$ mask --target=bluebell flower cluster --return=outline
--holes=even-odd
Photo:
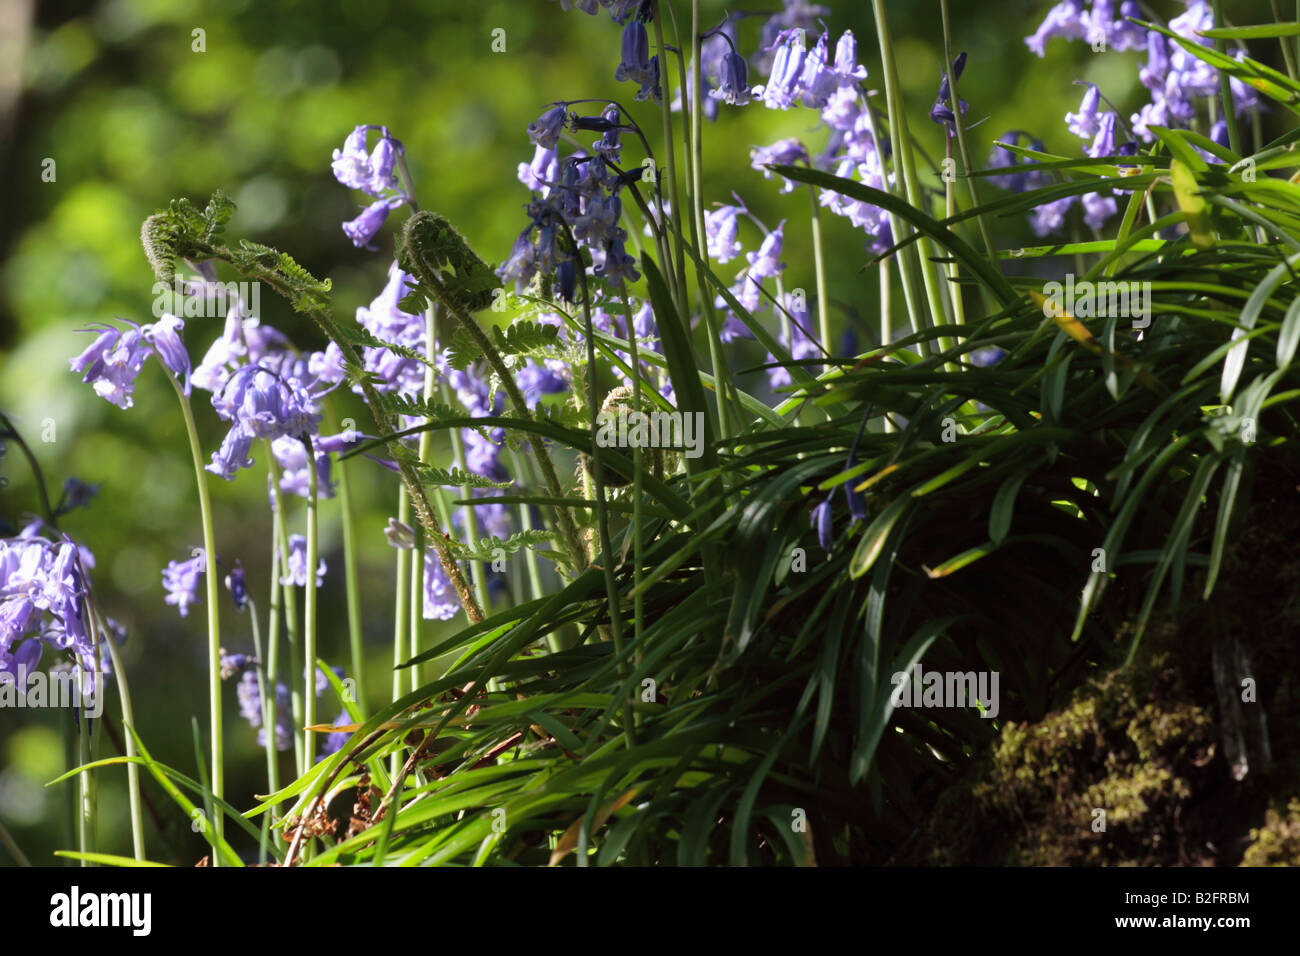
[[[93,327],[101,330],[95,341],[70,361],[71,370],[83,375],[83,383],[91,384],[96,394],[123,409],[132,408],[135,382],[149,356],[156,355],[165,368],[181,383],[186,396],[191,392],[191,369],[190,360],[181,338],[184,322],[174,315],[164,314],[157,322],[142,326],[128,320],[123,320],[130,328],[123,330],[104,324]]]
[[[248,654],[227,654],[223,649],[221,659],[221,676],[223,681],[241,675],[235,690],[240,714],[257,731],[258,747],[267,748],[267,738],[258,679],[265,679],[265,673],[260,671],[261,661]],[[295,731],[292,713],[292,696],[287,684],[277,680],[274,695],[275,731],[275,749],[282,752],[291,749]],[[327,735],[321,757],[336,752],[349,735],[345,733]],[[319,666],[316,673],[315,693],[318,698],[329,690],[329,681]],[[341,726],[349,722],[347,714],[344,710],[334,721],[334,726]],[[345,675],[343,669],[336,666],[331,668],[341,681]]]
[[[1068,130],[1085,141],[1084,152],[1093,158],[1135,153],[1137,142],[1150,143],[1156,139],[1151,127],[1189,128],[1203,111],[1198,104],[1215,102],[1223,97],[1218,70],[1159,32],[1145,29],[1128,18],[1142,19],[1142,12],[1136,0],[1126,0],[1117,7],[1113,0],[1093,0],[1086,8],[1083,0],[1062,0],[1053,7],[1035,33],[1024,41],[1040,57],[1045,55],[1046,42],[1055,37],[1085,41],[1098,51],[1145,51],[1146,59],[1137,72],[1140,81],[1150,94],[1150,100],[1125,123],[1114,109],[1101,109],[1104,98],[1096,86],[1088,84],[1078,110],[1065,115]],[[1214,27],[1213,9],[1207,0],[1187,0],[1185,12],[1168,22],[1168,29],[1192,42],[1209,48],[1214,41],[1200,34]],[[1030,221],[1037,235],[1045,236],[1062,228],[1068,211],[1080,197],[1068,196],[1036,209]],[[1094,192],[1081,196],[1085,224],[1097,229],[1118,210],[1115,198],[1107,193]],[[1230,77],[1231,107],[1237,116],[1264,109],[1256,90]],[[1223,105],[1217,102],[1212,112],[1219,116],[1211,128],[1209,137],[1225,147],[1228,141]]]
[[[369,244],[391,212],[409,202],[409,196],[400,188],[396,171],[398,161],[404,150],[402,144],[391,135],[386,127],[360,124],[348,135],[342,148],[334,150],[332,168],[338,181],[347,187],[365,192],[374,200],[353,220],[343,223],[343,231],[358,248],[374,248]],[[377,129],[380,135],[373,149],[367,150],[368,134]]]
[[[866,68],[858,63],[856,38],[851,31],[843,32],[830,55],[830,34],[824,31],[810,50],[802,26],[779,29],[770,42],[774,53],[768,83],[753,87],[753,97],[769,108],[786,110],[797,104],[820,111],[821,124],[829,131],[826,149],[812,156],[799,140],[785,139],[750,154],[755,169],[769,163],[809,163],[843,178],[854,178],[877,189],[888,190],[892,177],[884,167],[887,144],[878,141],[871,112],[859,85],[867,76]],[[818,191],[820,204],[837,215],[844,216],[869,235],[873,249],[881,252],[893,243],[887,216],[878,208],[825,188]],[[781,190],[788,193],[795,184],[785,181]]]
[[[15,537],[0,539],[0,679],[15,683],[38,667],[44,646],[71,657],[74,663],[92,676],[105,670],[102,662],[98,669],[86,602],[89,589],[86,571],[94,566],[94,554],[65,536],[42,537],[42,521],[30,523]]]

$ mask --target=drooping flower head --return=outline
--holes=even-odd
[[[289,537],[289,548],[287,558],[287,575],[282,576],[279,582],[283,585],[295,585],[301,587],[307,587],[307,568],[306,539],[303,535],[294,534]],[[319,588],[322,584],[327,569],[324,559],[320,557],[315,576],[315,587]]]
[[[200,582],[206,572],[206,561],[203,554],[199,553],[190,559],[182,562],[171,560],[162,572],[162,585],[167,592],[165,603],[177,607],[181,617],[188,617],[189,605],[200,602],[199,591]]]
[[[124,330],[105,325],[97,326],[102,330],[93,343],[70,361],[71,370],[83,375],[82,382],[91,384],[97,394],[124,410],[132,407],[135,381],[149,356],[154,354],[173,377],[182,384],[182,390],[189,396],[191,388],[191,368],[189,356],[179,335],[184,326],[183,320],[165,313],[156,323],[140,326],[129,320],[123,320],[131,327]]]
[[[951,86],[949,73],[945,72],[941,79],[935,103],[930,112],[930,120],[945,126],[950,137],[956,136],[956,117],[951,107]],[[959,80],[964,69],[967,57],[966,53],[962,52],[955,59],[952,66],[952,78]],[[959,108],[963,118],[967,112],[969,105],[964,99],[959,99]]]

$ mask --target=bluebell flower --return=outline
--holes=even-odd
[[[979,368],[989,367],[1001,361],[1007,354],[1005,350],[996,346],[988,346],[972,351],[969,356],[971,364]]]
[[[596,152],[605,162],[619,163],[621,156],[622,145],[621,140],[621,112],[616,105],[611,104],[602,111],[601,118],[609,125],[602,132],[602,138],[593,146]]]
[[[1096,85],[1090,84],[1085,92],[1077,113],[1067,113],[1065,119],[1067,126],[1071,133],[1081,138],[1090,139],[1096,135],[1098,127],[1098,111],[1100,95],[1099,90]]]
[[[506,260],[498,268],[496,272],[503,282],[514,281],[517,292],[522,292],[537,273],[536,250],[530,238],[533,226],[529,225],[516,239]]]
[[[425,552],[422,587],[422,618],[428,620],[450,620],[460,609],[460,603],[453,587],[435,551]]]
[[[1117,201],[1110,195],[1103,195],[1097,192],[1093,192],[1084,195],[1081,200],[1085,211],[1084,220],[1087,225],[1095,229],[1100,229],[1106,221],[1117,213]]]
[[[631,81],[640,84],[640,89],[634,98],[639,101],[652,97],[657,101],[660,99],[659,82],[660,67],[657,56],[651,57],[649,53],[649,36],[644,24],[640,20],[632,19],[624,27],[621,44],[621,60],[615,72],[615,79],[619,82]]]
[[[1078,196],[1072,195],[1054,201],[1045,203],[1037,207],[1031,215],[1031,227],[1037,236],[1044,237],[1060,230],[1064,225],[1065,217],[1069,210],[1078,199]]]
[[[382,226],[390,212],[403,204],[404,200],[396,198],[394,199],[380,199],[375,201],[353,220],[343,223],[342,229],[356,247],[374,249],[368,244]]]
[[[840,85],[836,73],[830,68],[829,35],[824,31],[812,48],[806,51],[800,83],[802,104],[811,108],[821,109],[825,106],[829,97]]]
[[[766,180],[772,178],[774,172],[766,167],[770,165],[792,165],[800,161],[808,162],[808,153],[806,148],[797,138],[784,138],[766,147],[756,147],[751,150],[751,167],[762,172]],[[791,180],[782,176],[783,185],[781,193],[791,193],[797,185]]]
[[[625,232],[618,225],[622,216],[622,200],[615,194],[599,195],[587,200],[584,211],[570,224],[575,238],[591,245],[604,245],[610,242],[625,238]]]
[[[179,379],[185,376],[184,391],[189,392],[189,359],[177,332],[184,325],[175,316],[165,315],[156,323],[144,326],[125,320],[130,328],[123,330],[104,325],[93,343],[70,361],[70,370],[83,374],[82,382],[92,384],[95,393],[124,410],[132,407],[135,382],[149,355],[157,355],[168,371]]]
[[[308,497],[310,490],[306,448],[299,437],[284,435],[272,440],[272,452],[281,470],[280,487],[283,492],[304,498]],[[321,442],[313,442],[317,479],[317,496],[321,499],[334,498],[335,490],[331,475],[332,469],[330,456],[321,449]]]
[[[994,146],[990,154],[988,165],[992,168],[1004,168],[1015,165],[1027,165],[1035,161],[1025,159],[1003,146],[1003,143],[1026,147],[1032,150],[1041,152],[1044,148],[1043,143],[1023,131],[1013,130],[1003,135]],[[1026,170],[988,178],[995,186],[1017,193],[1044,187],[1051,184],[1051,177],[1046,171]]]
[[[785,270],[785,263],[779,261],[783,246],[783,230],[785,222],[783,219],[764,239],[757,252],[745,254],[749,264],[748,275],[758,281],[779,276]]]
[[[551,150],[556,149],[567,118],[567,104],[559,104],[549,109],[527,127],[527,133],[531,141],[537,146]]]
[[[145,326],[141,329],[143,337],[153,345],[156,353],[165,366],[180,382],[183,378],[183,391],[187,396],[191,394],[191,361],[180,334],[184,327],[184,323],[180,318],[165,312],[156,322]]]
[[[258,747],[267,748],[266,729],[263,725],[262,703],[259,688],[258,673],[252,669],[246,669],[237,687],[237,697],[241,714],[253,728],[258,729]],[[292,715],[292,699],[286,684],[277,681],[274,696],[275,718],[275,749],[282,752],[288,750],[292,745],[294,730]]]
[[[232,422],[253,438],[276,438],[283,435],[296,436],[312,433],[321,419],[312,397],[291,382],[287,383],[274,373],[260,366],[251,365],[241,367],[230,378],[222,390],[213,396],[212,403],[219,417]]]
[[[414,547],[415,539],[414,529],[410,525],[395,518],[390,517],[384,532],[386,539],[391,547],[402,549],[410,549]]]
[[[1100,115],[1097,125],[1095,136],[1090,146],[1085,148],[1085,153],[1094,158],[1115,155],[1116,151],[1116,134],[1117,114],[1112,111],[1106,111]]]
[[[343,354],[337,343],[331,341],[324,350],[313,352],[308,357],[310,371],[313,377],[325,383],[334,384],[341,383],[346,377],[346,371]]]
[[[318,665],[315,672],[314,690],[317,697],[319,697],[330,690],[330,683],[324,669]],[[337,665],[330,668],[341,683],[345,678],[345,672],[342,667]],[[306,675],[306,668],[304,668],[304,678]]]
[[[789,335],[783,325],[779,339],[791,356],[796,361],[818,358],[823,354],[816,340],[810,336],[811,324],[807,309],[798,307],[798,300],[794,295],[787,293],[782,302],[784,309],[789,315]],[[792,384],[792,376],[785,366],[776,366],[765,370],[771,387],[775,389]],[[776,362],[775,356],[769,354],[766,360],[770,363]]]
[[[949,136],[956,136],[956,117],[951,108],[951,87],[949,73],[945,72],[942,76],[936,100],[930,112],[930,118],[933,122],[946,126]],[[964,69],[967,54],[963,51],[954,59],[952,67],[952,76],[959,80]],[[959,109],[964,118],[970,104],[959,98]]]
[[[245,579],[245,574],[242,566],[237,561],[235,565],[227,576],[225,582],[236,608],[241,611],[246,610],[248,603],[248,597]]]
[[[725,205],[705,213],[705,225],[707,249],[708,255],[720,264],[728,263],[742,252],[742,244],[737,240],[738,218],[741,208],[733,205]]]
[[[1219,145],[1226,149],[1230,149],[1230,142],[1228,133],[1226,119],[1220,118],[1215,122],[1210,131],[1209,138]],[[1217,158],[1210,161],[1218,161]]]
[[[530,190],[541,192],[544,199],[548,195],[551,185],[558,179],[559,169],[555,147],[548,148],[540,145],[535,147],[534,159],[529,163],[518,163],[517,176],[520,182]]]
[[[832,550],[834,541],[833,536],[833,512],[832,505],[833,493],[814,508],[810,520],[810,526],[816,529],[818,540],[822,548],[828,552]]]
[[[577,264],[573,258],[569,257],[559,262],[556,267],[556,273],[555,290],[563,301],[571,303],[575,301],[578,275]]]
[[[552,369],[529,358],[523,367],[516,371],[516,382],[529,408],[534,408],[543,395],[558,394],[567,390],[568,383]]]
[[[1142,84],[1158,95],[1163,93],[1170,70],[1167,40],[1163,35],[1154,31],[1149,31],[1146,35],[1147,62],[1139,70],[1139,78]]]
[[[200,600],[198,591],[200,580],[206,572],[205,556],[200,554],[184,562],[170,561],[167,567],[162,572],[162,582],[167,594],[164,603],[177,607],[181,617],[188,616],[188,606]]]
[[[1129,18],[1144,19],[1137,0],[1124,0],[1119,9],[1119,19],[1110,25],[1107,42],[1110,49],[1120,51],[1142,49],[1145,43],[1145,30],[1136,23],[1129,22]],[[1102,24],[1104,16],[1102,10],[1113,6],[1113,0],[1094,0],[1092,24],[1094,29],[1106,29]]]
[[[1061,0],[1050,11],[1038,29],[1032,36],[1025,38],[1025,42],[1031,51],[1041,58],[1045,55],[1045,43],[1053,37],[1060,37],[1081,39],[1087,36],[1088,24],[1081,0]]]
[[[244,429],[236,427],[231,429],[223,439],[221,446],[212,456],[211,462],[205,466],[206,470],[228,481],[233,481],[238,471],[242,469],[252,467],[255,462],[250,454],[253,438]]]
[[[56,541],[39,536],[42,523],[37,521],[24,528],[16,538],[0,539],[0,675],[0,679],[25,686],[25,679],[39,664],[43,646],[72,654],[81,668],[94,672],[94,649],[84,613],[84,603],[88,588],[84,570],[94,565],[94,555],[65,536]]]
[[[593,272],[597,277],[605,280],[618,288],[625,282],[635,282],[641,277],[636,268],[636,259],[626,252],[622,238],[607,243],[601,262],[594,267]]]
[[[345,186],[363,191],[374,197],[381,197],[386,191],[398,188],[395,170],[396,160],[402,149],[401,144],[389,135],[387,128],[370,125],[356,126],[346,139],[342,150],[334,149],[332,167],[337,180]],[[373,151],[367,154],[366,147],[368,132],[377,128],[382,134]]]
[[[743,106],[750,102],[750,89],[748,83],[748,62],[738,53],[732,51],[723,56],[720,72],[720,81],[717,89],[710,91],[709,96],[730,105]]]
[[[320,760],[339,752],[349,739],[351,734],[347,732],[336,732],[326,735],[321,744]],[[331,726],[337,727],[346,726],[352,722],[346,710],[339,713]]]
[[[306,545],[306,539],[303,535],[295,534],[289,536],[287,562],[287,574],[280,577],[281,585],[295,585],[304,588],[307,584]],[[315,576],[315,587],[319,588],[322,584],[327,568],[324,559],[320,557]]]
[[[783,9],[765,21],[760,35],[759,52],[755,58],[754,67],[760,72],[767,70],[772,62],[772,52],[778,44],[783,33],[793,29],[812,30],[816,28],[820,19],[828,16],[831,12],[830,8],[819,4],[810,4],[805,0],[782,0]]]
[[[87,507],[97,494],[99,489],[99,485],[91,485],[75,477],[69,477],[64,481],[62,499],[58,510],[62,513],[81,507]]]
[[[223,681],[243,671],[250,666],[254,666],[258,663],[257,659],[247,654],[241,653],[229,654],[221,647],[219,656],[220,676]]]
[[[776,52],[767,84],[753,87],[753,95],[760,98],[768,108],[785,110],[796,103],[802,91],[801,81],[806,53],[806,38],[803,29],[791,29],[782,32],[775,41]]]
[[[257,364],[272,354],[290,347],[287,338],[277,330],[246,314],[243,304],[237,301],[229,309],[222,335],[215,340],[202,361],[192,372],[191,381],[194,386],[215,393],[224,387],[234,369],[244,364]]]

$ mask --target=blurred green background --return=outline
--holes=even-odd
[[[154,280],[138,243],[140,221],[175,196],[201,201],[220,187],[240,206],[227,233],[284,248],[314,273],[334,279],[337,314],[348,318],[383,286],[398,212],[376,239],[380,252],[356,250],[339,229],[362,199],[335,182],[330,155],[356,123],[387,124],[404,143],[420,202],[451,217],[487,261],[500,261],[525,223],[516,166],[533,156],[524,128],[552,100],[610,96],[630,105],[634,88],[614,81],[621,29],[604,14],[562,13],[554,0],[303,2],[112,0],[79,3],[0,0],[0,172],[8,186],[0,195],[0,404],[32,443],[53,494],[69,474],[101,486],[92,508],[67,516],[63,527],[96,553],[95,583],[102,606],[130,629],[125,651],[142,735],[157,758],[193,774],[192,716],[206,720],[205,636],[201,609],[184,619],[164,603],[159,570],[200,542],[192,469],[174,396],[155,365],[145,366],[130,412],[111,407],[69,372],[67,362],[91,340],[77,329],[115,317],[149,321]],[[1078,78],[1097,83],[1128,115],[1144,101],[1136,52],[1095,54],[1085,44],[1053,40],[1041,61],[1022,44],[1051,6],[1050,0],[953,0],[954,47],[970,54],[961,84],[978,164],[997,136],[1017,127],[1044,139],[1048,149],[1079,156],[1082,143],[1065,129],[1063,115],[1079,105]],[[786,288],[813,288],[807,197],[786,195],[749,166],[748,147],[795,135],[819,151],[826,141],[811,110],[778,111],[728,108],[706,132],[706,202],[727,202],[734,189],[769,226],[786,217]],[[53,849],[70,846],[62,806],[70,785],[43,787],[66,767],[58,711],[0,712],[0,817],[34,862],[50,862]],[[391,554],[380,531],[397,495],[394,477],[363,462],[355,467],[368,662],[364,692],[371,707],[385,700],[390,686]],[[944,155],[941,133],[927,118],[943,66],[938,0],[889,0],[888,8],[913,129],[932,158]],[[264,474],[258,467],[231,484],[212,481],[221,557],[243,561],[254,597],[265,604],[269,527]],[[861,348],[875,343],[877,287],[859,232],[828,215],[829,287],[838,322],[855,328]],[[244,808],[265,785],[263,762],[227,686],[227,799]],[[324,555],[330,566],[323,597],[321,653],[345,664],[347,648],[337,512],[324,506]],[[166,823],[163,839],[150,825],[151,857],[189,864],[203,855],[203,844],[160,792],[146,784]],[[101,772],[100,848],[129,853],[123,770]],[[874,89],[882,82],[867,0],[829,0],[831,34],[853,28]],[[12,521],[38,508],[27,468],[13,448],[0,462],[9,483],[0,493],[0,514]],[[316,331],[264,289],[262,315],[306,349],[324,346]],[[184,334],[196,364],[220,330],[220,320],[192,319]],[[224,646],[250,651],[248,618],[223,606]],[[196,408],[206,453],[215,448],[225,430],[197,391]],[[997,223],[998,246],[1013,247],[1033,238],[1021,216]],[[1238,24],[1270,20],[1267,3],[1233,1],[1228,16]],[[636,103],[633,113],[657,145],[659,121],[653,106]],[[753,53],[763,17],[741,24],[741,52]],[[763,351],[741,344],[732,359],[738,368],[763,362]],[[704,22],[720,20],[724,3],[705,0]],[[1277,50],[1261,44],[1255,55],[1278,66]],[[456,621],[426,625],[425,644]],[[1157,15],[1174,16],[1181,2],[1155,3]],[[492,52],[493,30],[505,30],[506,51]],[[759,232],[743,225],[741,240],[756,249]],[[340,411],[366,421],[350,395]],[[55,182],[41,180],[46,159],[55,161]],[[53,442],[40,440],[45,421],[54,421]],[[193,51],[195,29],[204,30],[204,52]]]

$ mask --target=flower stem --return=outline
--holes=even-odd
[[[664,161],[668,183],[668,189],[672,213],[679,216],[682,208],[678,184],[674,139],[672,131],[671,113],[666,103],[660,102],[664,141]],[[676,297],[679,314],[685,317],[689,315],[686,298],[684,252],[679,242],[675,244],[675,256],[673,260],[665,263],[666,270],[671,269],[675,277]],[[665,78],[667,74],[668,50],[664,37],[663,20],[664,0],[652,0],[654,11],[653,19],[663,92],[667,92]],[[668,216],[664,214],[663,221],[666,226]]]
[[[317,511],[318,479],[313,445],[308,435],[301,438],[307,454],[307,474],[308,478],[304,624],[304,656],[305,660],[304,691],[304,743],[305,767],[309,769],[315,762],[314,731],[310,728],[316,724],[317,618],[318,592],[316,569],[318,562],[318,516]]]
[[[128,731],[123,734],[127,758],[138,756],[133,731],[135,727],[130,693],[125,671],[113,639],[110,634],[104,642],[108,650],[120,698],[123,725]],[[131,816],[133,856],[136,861],[143,861],[145,856],[139,780],[139,766],[133,762],[127,765],[130,818]],[[89,617],[94,628],[93,609]]]
[[[953,113],[960,155],[962,160],[963,172],[968,174],[973,167],[967,141],[963,115],[960,109],[960,100],[957,88],[957,78],[952,67],[953,60],[948,0],[940,0],[944,40],[945,62],[949,75],[950,107]],[[999,262],[992,235],[984,215],[980,212],[976,220],[985,248],[991,262],[995,264]],[[977,208],[981,205],[977,177],[965,175],[973,206]]]
[[[269,441],[265,445],[271,477],[272,496],[276,512],[280,519],[276,526],[278,559],[275,572],[282,588],[289,657],[290,676],[287,682],[290,689],[291,713],[295,727],[304,726],[303,704],[296,675],[300,675],[301,653],[298,628],[297,597],[290,576],[288,561],[289,551],[287,524],[284,515],[284,498]],[[305,757],[302,748],[302,739],[296,731],[292,735],[295,754],[295,765],[300,776],[306,770]],[[272,725],[267,728],[267,734],[274,734],[276,728]]]
[[[643,493],[644,453],[642,443],[638,442],[633,448],[634,483],[633,488],[633,528],[634,628],[633,644],[639,660],[641,655],[644,613],[644,598],[641,587],[644,546]],[[632,384],[632,406],[638,414],[642,414],[641,377],[637,339],[630,303],[624,287],[622,294],[629,348]],[[606,562],[612,561],[612,556],[607,555]],[[636,711],[633,706],[632,712],[635,717]]]
[[[274,684],[266,675],[267,660],[261,638],[256,606],[250,595],[248,602],[254,652],[257,662],[255,673],[257,678],[265,741],[264,749],[267,768],[268,793],[275,793],[279,790],[276,742],[273,731],[275,721],[273,695],[268,696],[268,690]],[[265,863],[268,855],[268,844],[271,837],[271,814],[264,815],[259,846],[259,863]]]
[[[357,564],[355,528],[349,477],[348,462],[340,461],[336,463],[338,468],[338,504],[341,515],[344,567],[350,655],[357,702],[364,707],[365,696],[364,671],[364,655],[359,577]],[[331,423],[337,431],[332,412]]]
[[[893,54],[883,0],[872,0],[882,60],[890,125],[891,140],[895,158],[895,170],[902,177],[907,200],[915,209],[924,210],[920,183],[917,174],[896,63]],[[946,323],[946,313],[934,269],[930,262],[930,243],[924,236],[919,236],[915,243],[914,260],[919,267],[931,316],[931,325]],[[938,345],[942,352],[948,348],[947,339],[941,338]],[[896,234],[893,239],[897,242],[905,237]]]
[[[405,636],[407,624],[407,602],[409,598],[412,552],[399,546],[396,550],[396,556],[393,651],[392,701],[396,701],[404,696],[402,664],[405,660]],[[410,523],[410,507],[405,489],[400,489],[397,520],[403,524]],[[391,758],[391,776],[395,778],[401,765],[400,756],[395,752]]]
[[[1227,72],[1219,70],[1220,84],[1230,148],[1238,156],[1242,155],[1242,143],[1237,121],[1234,99],[1231,88],[1230,78]],[[1215,27],[1222,27],[1225,23],[1222,10],[1222,0],[1212,0]],[[1226,55],[1226,41],[1221,37],[1215,39],[1215,48],[1218,53]]]
[[[809,192],[811,204],[811,220],[815,278],[818,303],[818,328],[822,346],[830,357],[834,356],[830,335],[829,312],[827,293],[825,261],[823,251],[820,205],[817,198],[816,189],[810,185]],[[793,337],[787,341],[793,347]],[[832,367],[827,364],[824,369],[828,370]]]
[[[213,797],[224,798],[224,777],[220,657],[219,586],[212,507],[202,453],[191,404],[176,378],[169,375],[168,379],[176,391],[183,414],[196,476],[202,526],[205,573],[208,638],[211,756],[211,782]],[[214,800],[211,825],[216,838],[223,838],[224,822],[221,810]],[[220,866],[220,855],[213,853],[212,866]]]

